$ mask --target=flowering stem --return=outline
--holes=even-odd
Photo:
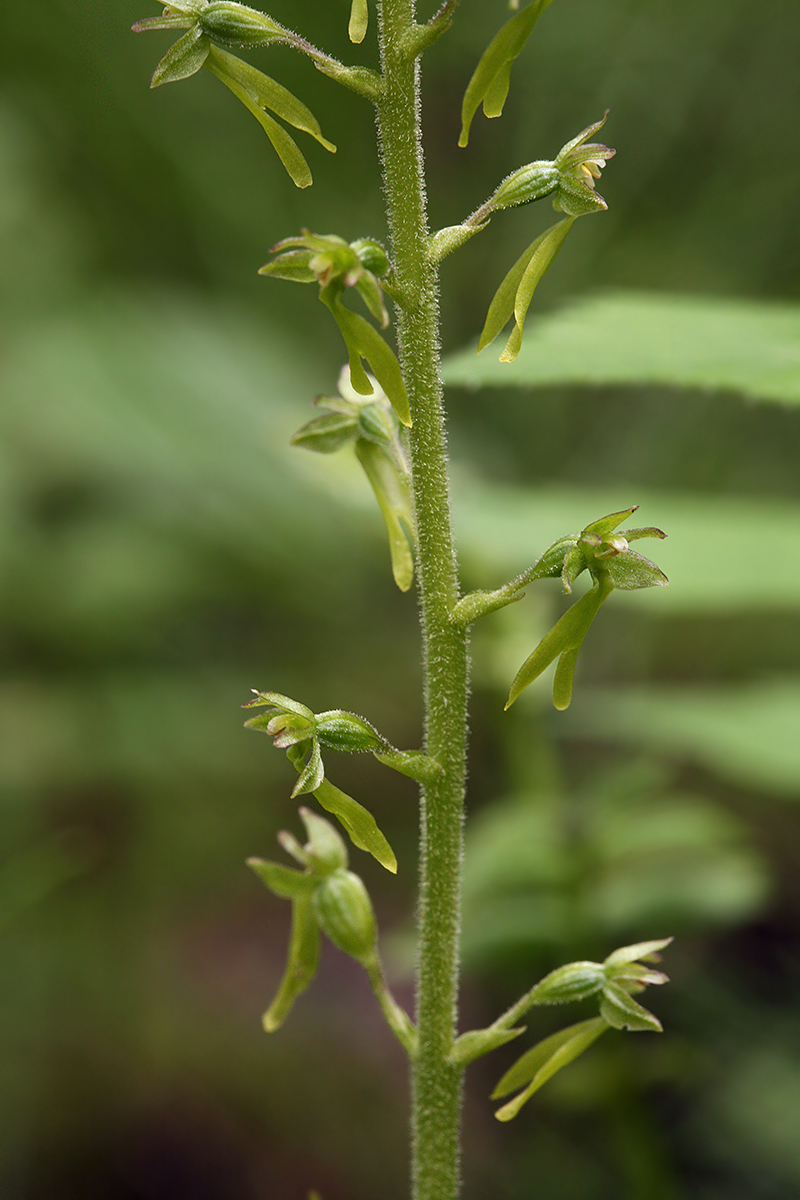
[[[429,253],[419,113],[419,67],[413,56],[414,0],[381,0],[379,24],[383,86],[377,105],[384,180],[395,270],[410,307],[397,311],[398,342],[413,420],[409,436],[416,526],[425,680],[425,752],[439,762],[442,771],[426,782],[421,794],[418,923],[417,1008],[418,1052],[412,1063],[412,1200],[456,1200],[459,1191],[460,1115],[463,1068],[447,1061],[454,1041],[457,1005],[467,685],[466,629],[449,621],[458,593],[448,485],[438,329],[438,286],[436,270]]]
[[[380,960],[377,956],[364,964],[374,993],[390,1028],[411,1057],[416,1053],[417,1044],[416,1031],[406,1012],[397,1004],[386,983]]]

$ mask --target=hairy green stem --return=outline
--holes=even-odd
[[[448,1061],[456,1032],[467,689],[467,632],[449,619],[459,595],[450,513],[438,330],[437,272],[429,254],[419,114],[418,65],[407,47],[414,25],[414,0],[382,0],[379,16],[383,86],[377,106],[385,188],[395,271],[409,307],[397,311],[399,349],[414,422],[409,435],[418,548],[418,566],[425,679],[425,751],[442,765],[440,773],[425,783],[421,799],[417,1006],[418,1051],[412,1066],[412,1200],[456,1200],[459,1191],[460,1117],[463,1068]]]

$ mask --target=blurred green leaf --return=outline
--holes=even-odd
[[[749,845],[749,829],[720,805],[702,796],[672,795],[642,771],[629,769],[603,781],[587,798],[520,795],[498,801],[474,818],[467,833],[464,902],[464,962],[489,961],[514,952],[530,954],[533,948],[572,946],[578,929],[582,940],[591,936],[604,954],[610,941],[647,928],[694,929],[745,919],[759,910],[769,892],[769,878],[761,855]]]
[[[92,847],[59,835],[51,835],[0,863],[0,931],[28,910],[45,900],[56,890],[89,867],[92,859]]]
[[[541,316],[529,329],[524,346],[513,363],[501,363],[468,349],[451,356],[445,363],[445,380],[449,385],[470,387],[495,386],[531,387],[566,384],[603,385],[652,385],[730,391],[752,399],[794,405],[800,403],[800,305],[638,292],[618,292],[576,302],[555,313]]]
[[[694,761],[741,786],[765,789],[787,798],[800,798],[800,681],[792,678],[713,688],[697,686],[605,689],[585,694],[586,705],[571,718],[565,733],[624,742],[630,740],[656,751]]]

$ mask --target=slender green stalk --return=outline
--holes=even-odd
[[[457,1008],[467,684],[466,631],[449,620],[459,594],[450,514],[440,362],[436,267],[430,262],[419,117],[418,62],[407,55],[414,24],[414,0],[381,0],[380,36],[384,85],[378,103],[378,118],[394,267],[409,307],[397,311],[400,354],[413,417],[410,441],[415,515],[419,547],[418,563],[425,678],[425,751],[441,763],[441,773],[425,785],[421,800],[417,1001],[418,1051],[412,1067],[412,1200],[455,1200],[459,1193],[460,1115],[463,1069],[447,1062],[454,1038]]]

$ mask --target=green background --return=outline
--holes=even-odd
[[[364,714],[400,747],[419,743],[420,705],[415,602],[393,588],[381,521],[353,459],[319,459],[287,445],[318,392],[333,392],[343,350],[312,290],[256,277],[272,243],[300,229],[385,238],[370,108],[281,47],[249,56],[310,104],[339,153],[303,141],[316,186],[297,192],[256,123],[209,74],[150,93],[146,82],[170,35],[130,36],[131,21],[156,13],[123,0],[8,2],[0,45],[0,883],[0,1193],[11,1200],[299,1200],[398,1200],[406,1194],[406,1070],[357,966],[326,946],[320,976],[278,1035],[264,1036],[259,1021],[282,971],[289,912],[242,865],[248,854],[277,857],[276,831],[298,828],[289,766],[265,739],[242,729],[239,707],[253,686]],[[547,156],[610,107],[604,138],[619,149],[601,184],[610,212],[577,225],[531,308],[529,333],[552,347],[513,377],[498,378],[497,348],[452,363],[448,390],[456,512],[466,584],[492,588],[529,563],[554,539],[613,509],[641,503],[641,523],[664,526],[671,540],[643,545],[673,578],[670,590],[611,597],[582,653],[573,708],[555,715],[544,682],[503,715],[509,680],[563,603],[553,583],[476,628],[464,937],[464,1024],[484,1023],[555,964],[674,932],[669,987],[647,997],[666,1035],[610,1035],[536,1097],[510,1127],[495,1123],[487,1096],[517,1047],[480,1062],[468,1076],[465,1200],[786,1200],[800,1189],[800,890],[800,470],[800,414],[788,375],[797,372],[800,10],[795,0],[557,1],[516,64],[504,118],[475,120],[469,149],[457,149],[460,98],[476,59],[508,13],[501,0],[463,0],[453,30],[425,59],[425,127],[432,222],[456,223],[520,163]],[[332,777],[375,810],[401,861],[397,880],[353,852],[375,899],[397,996],[411,1004],[409,916],[414,890],[414,787],[367,759],[336,756]],[[543,204],[507,213],[444,265],[444,345],[452,353],[476,338],[498,280],[550,218]],[[744,398],[724,372],[698,378],[709,312],[728,340],[726,368],[745,342],[768,365],[784,353],[784,382]],[[270,13],[349,61],[372,62],[375,23],[361,49],[346,44],[347,3],[278,2]],[[685,339],[664,376],[662,316],[650,321],[642,293],[671,300]],[[529,1041],[589,1014],[592,1006],[535,1015]],[[706,303],[706,297],[759,304],[756,330]],[[633,330],[623,363],[614,348],[622,330]]]

